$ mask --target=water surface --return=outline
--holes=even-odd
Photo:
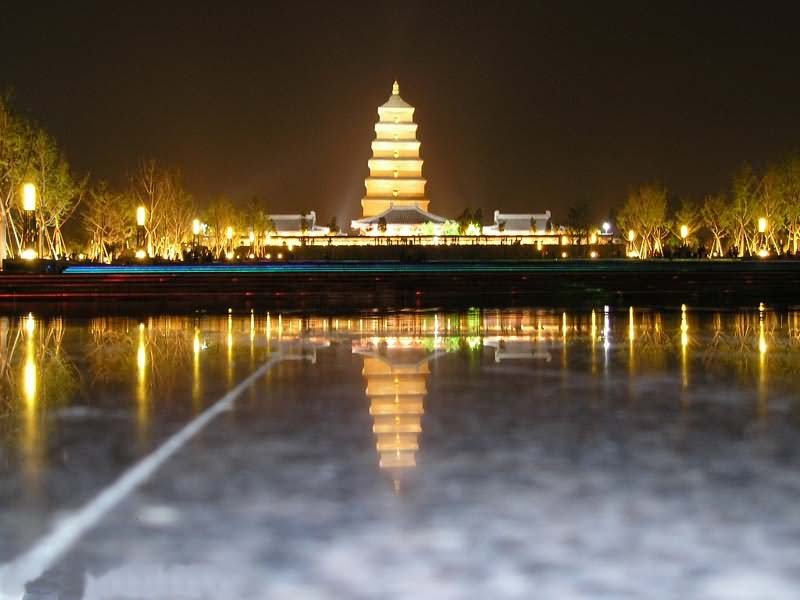
[[[26,582],[25,598],[135,598],[494,597],[608,597],[791,598],[800,586],[800,437],[798,430],[800,313],[783,311],[609,310],[601,306],[592,311],[539,310],[402,313],[388,316],[314,317],[272,313],[91,319],[0,317],[0,563],[11,563],[99,493],[270,358],[276,364],[237,400],[46,571]]]

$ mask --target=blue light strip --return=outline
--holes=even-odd
[[[706,269],[733,268],[732,270],[751,269],[755,266],[768,269],[771,264],[767,261],[744,263],[737,261],[653,261],[606,260],[600,261],[565,260],[561,261],[457,261],[414,263],[349,261],[337,261],[321,262],[305,261],[247,264],[179,264],[157,265],[73,265],[66,268],[63,273],[71,275],[146,275],[235,274],[322,274],[345,273],[381,274],[396,273],[462,273],[485,272],[541,272],[660,271],[678,271],[682,270],[699,271]]]

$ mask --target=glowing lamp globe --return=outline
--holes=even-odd
[[[37,193],[36,186],[32,183],[25,183],[22,187],[22,191],[23,209],[26,211],[33,211],[36,209]]]
[[[681,239],[685,240],[688,236],[689,232],[688,230],[688,226],[684,225],[681,225],[680,230],[680,235]]]
[[[136,210],[136,219],[138,227],[144,227],[146,220],[146,210],[144,206],[139,206]]]

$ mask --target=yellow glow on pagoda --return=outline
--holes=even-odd
[[[420,158],[420,143],[417,139],[417,125],[413,122],[414,108],[399,96],[399,84],[395,80],[390,98],[378,108],[379,120],[375,126],[376,137],[372,144],[372,157],[368,162],[370,175],[365,181],[366,195],[362,200],[363,217],[369,217],[383,212],[393,206],[417,206],[427,212],[429,201],[425,197],[426,180],[422,176],[422,166],[423,162]]]

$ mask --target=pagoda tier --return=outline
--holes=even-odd
[[[426,181],[422,176],[422,168],[423,162],[420,158],[420,143],[417,139],[417,124],[413,122],[414,109],[400,97],[398,84],[395,80],[390,98],[378,108],[379,120],[375,126],[376,139],[372,143],[372,158],[368,163],[370,175],[365,181],[366,194],[362,201],[363,217],[370,217],[383,212],[391,207],[416,206],[427,212],[429,203],[425,196]]]

